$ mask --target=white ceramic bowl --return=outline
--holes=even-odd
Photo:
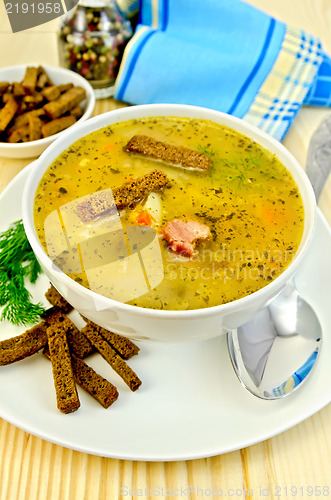
[[[109,112],[91,119],[56,140],[40,157],[30,175],[23,195],[23,220],[28,239],[43,269],[59,292],[79,311],[85,316],[108,329],[135,339],[151,339],[168,342],[200,340],[213,337],[239,326],[249,320],[277,294],[296,271],[311,240],[315,217],[315,197],[310,183],[302,168],[291,154],[277,141],[244,121],[216,111],[192,106],[164,104],[155,104],[130,107]],[[141,308],[112,300],[99,295],[78,284],[56,268],[44,251],[37,237],[33,221],[33,206],[36,189],[43,174],[54,159],[65,149],[82,136],[110,124],[131,119],[152,116],[174,116],[207,119],[232,128],[251,138],[276,155],[289,170],[297,184],[303,200],[305,212],[304,232],[301,244],[292,262],[282,274],[259,291],[238,300],[225,304],[204,309],[181,311],[155,310]]]
[[[95,104],[95,96],[92,86],[83,77],[72,71],[59,67],[43,65],[43,67],[55,85],[69,83],[73,83],[73,85],[82,87],[85,89],[87,97],[81,104],[84,112],[81,118],[73,125],[67,129],[52,136],[37,140],[23,143],[10,143],[0,142],[0,156],[8,158],[29,158],[38,156],[53,142],[59,137],[76,127],[87,119],[91,117]],[[23,80],[27,66],[39,66],[32,63],[27,65],[19,65],[0,68],[0,81],[6,81],[10,83],[15,82],[19,82]]]

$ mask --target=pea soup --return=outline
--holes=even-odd
[[[157,309],[180,310],[205,308],[230,302],[259,290],[277,277],[291,262],[299,246],[303,234],[304,212],[302,200],[292,176],[275,156],[247,137],[231,129],[209,121],[174,117],[154,117],[113,124],[81,138],[55,160],[45,173],[37,189],[34,206],[35,227],[41,244],[48,251],[44,223],[50,215],[64,205],[86,196],[111,188],[114,192],[124,186],[128,187],[156,170],[166,175],[167,184],[147,194],[119,212],[121,224],[124,228],[134,226],[149,227],[155,231],[162,258],[162,277],[155,286],[149,286],[147,291],[124,301],[136,306]],[[126,146],[133,136],[142,136],[176,148],[183,148],[200,153],[209,160],[209,169],[185,168],[128,151]],[[169,234],[175,223],[186,234],[190,231],[195,235],[190,242],[189,252],[175,245]],[[73,268],[67,274],[81,285],[92,288],[83,264],[79,272]],[[100,219],[89,221],[89,226],[100,224]],[[102,278],[102,265],[98,271]]]

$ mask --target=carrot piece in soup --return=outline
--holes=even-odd
[[[276,224],[278,220],[277,212],[276,214],[275,211],[266,206],[264,207],[263,208],[263,213],[262,211],[263,217],[263,219],[267,222],[271,224]]]
[[[115,148],[115,144],[111,143],[107,144],[106,144],[103,149],[104,152],[111,151]]]
[[[139,225],[146,226],[150,226],[152,223],[152,219],[148,211],[144,211],[137,215],[136,220]]]

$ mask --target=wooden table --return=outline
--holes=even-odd
[[[0,419],[0,500],[53,500],[58,499],[65,500],[88,499],[111,500],[119,498],[121,486],[125,485],[136,490],[157,487],[172,490],[194,484],[201,489],[221,489],[229,496],[243,498],[269,498],[286,497],[286,486],[291,497],[290,486],[298,487],[297,497],[307,498],[316,496],[300,492],[300,487],[321,487],[323,497],[331,495],[330,463],[331,459],[331,404],[297,426],[271,439],[247,448],[211,458],[182,462],[160,463],[123,461],[93,456],[63,448],[33,436]],[[33,29],[12,35],[2,2],[0,8],[0,66],[23,63],[58,64],[55,32],[58,24],[57,20]],[[319,36],[326,50],[331,53],[331,0],[249,0],[250,3],[283,20],[299,26]],[[304,167],[310,138],[322,118],[331,111],[318,108],[301,109],[284,143]],[[0,192],[10,181],[30,160],[10,160],[0,158]],[[330,177],[318,204],[331,225],[331,177]],[[120,102],[109,99],[97,102],[95,114],[122,106]],[[330,487],[328,494],[323,496],[323,486]],[[202,496],[192,493],[187,498],[194,499]],[[277,495],[277,485],[281,494]]]

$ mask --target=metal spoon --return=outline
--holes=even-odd
[[[229,332],[227,337],[230,357],[236,373],[243,386],[253,394],[262,399],[278,399],[290,394],[299,387],[309,376],[316,361],[321,348],[322,334],[321,325],[315,312],[312,308],[299,294],[294,284],[290,281],[285,288],[271,303],[249,322],[238,329]],[[330,154],[331,150],[330,132],[331,128],[331,115],[327,115],[322,121],[314,133],[309,145],[306,171],[318,200],[331,170]]]
[[[263,399],[277,399],[288,395],[298,388],[309,376],[321,349],[322,331],[317,315],[310,305],[300,296],[293,283],[289,282],[281,293],[264,309],[250,321],[239,328],[228,333],[228,344],[230,357],[237,375],[240,381],[246,389],[256,396]]]

